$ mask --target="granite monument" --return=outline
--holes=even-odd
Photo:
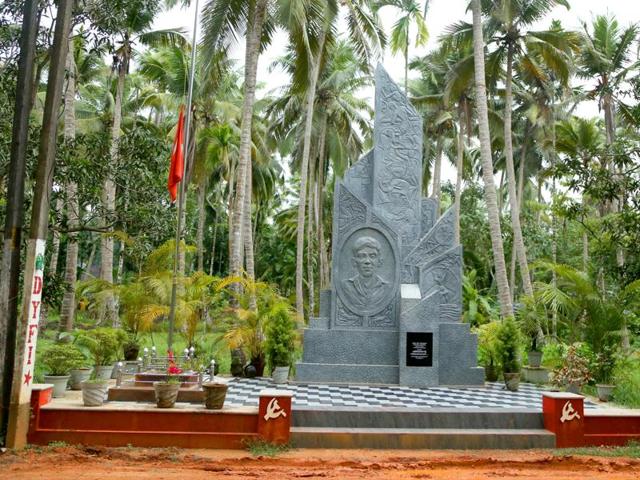
[[[374,383],[419,386],[454,385],[483,385],[484,371],[476,362],[477,338],[461,320],[462,249],[454,241],[454,213],[452,208],[438,218],[435,200],[422,198],[422,121],[405,96],[380,65],[376,72],[374,147],[349,169],[342,180],[336,182],[334,194],[332,288],[321,293],[319,317],[310,319],[309,326],[305,329],[303,358],[296,368],[296,380],[307,382]]]

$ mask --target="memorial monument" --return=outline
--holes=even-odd
[[[435,200],[422,198],[422,121],[405,96],[380,65],[376,72],[374,147],[350,168],[341,181],[336,181],[334,194],[332,288],[321,292],[319,317],[311,319],[304,333],[303,359],[296,367],[296,380],[303,382],[372,383],[418,386],[455,385],[483,385],[485,372],[476,362],[477,338],[469,330],[469,325],[461,322],[462,248],[454,242],[454,213],[452,208],[437,219]]]

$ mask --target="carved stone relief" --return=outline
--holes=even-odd
[[[365,316],[370,316],[379,312],[394,300],[394,296],[397,289],[398,281],[396,267],[397,262],[390,242],[380,231],[369,227],[364,227],[356,230],[348,236],[340,248],[338,255],[339,266],[335,286],[341,301],[352,312]]]
[[[339,208],[338,225],[338,234],[342,236],[355,225],[362,224],[366,221],[366,212],[367,210],[365,204],[348,190],[344,185],[339,185],[338,210]]]
[[[345,183],[353,193],[365,201],[371,203],[372,199],[373,159],[374,155],[372,150],[371,150],[358,160],[345,174]]]
[[[429,232],[425,235],[414,249],[407,256],[404,261],[407,265],[419,265],[429,260],[430,257],[443,253],[453,245],[454,237],[454,228],[455,212],[452,207],[439,219]]]
[[[434,292],[439,292],[441,296],[443,304],[461,304],[462,262],[461,247],[454,247],[443,254],[428,262],[420,266],[420,287],[423,295],[428,295]]]

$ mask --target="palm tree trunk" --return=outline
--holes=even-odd
[[[243,237],[245,249],[245,262],[247,275],[251,280],[255,280],[254,251],[253,239],[252,218],[252,165],[250,160],[247,172],[248,178],[245,187],[245,191],[243,227]],[[252,306],[256,300],[252,298]]]
[[[204,229],[205,219],[206,197],[206,182],[202,182],[198,188],[198,221],[196,238],[197,250],[197,271],[204,271]]]
[[[326,145],[327,121],[327,115],[323,115],[320,128],[319,149],[319,163],[317,187],[318,189],[318,203],[317,207],[318,223],[319,254],[320,276],[320,289],[324,289],[328,286],[330,281],[329,276],[329,266],[325,236],[324,225],[325,172],[325,167],[326,155],[325,151]]]
[[[500,305],[501,316],[505,318],[513,315],[513,309],[507,276],[495,185],[493,175],[493,167],[488,115],[488,110],[485,81],[484,46],[480,5],[480,0],[472,0],[474,53],[476,97],[479,127],[483,176],[485,187],[485,199],[487,206],[495,269],[495,275]]]
[[[126,73],[126,59],[119,64],[111,134],[110,157],[113,163],[118,164],[118,153],[122,116],[122,104]],[[109,234],[114,230],[110,226],[107,234],[102,236],[101,243],[101,260],[100,279],[113,284],[114,237]],[[108,171],[103,185],[102,198],[102,205],[104,209],[104,222],[105,226],[111,223],[115,214],[115,205],[116,187],[112,172]],[[112,323],[114,327],[120,326],[117,316],[115,298],[111,294],[106,300],[103,321]]]
[[[508,48],[507,59],[507,70],[505,90],[504,128],[505,144],[505,157],[507,173],[507,181],[513,233],[515,255],[517,259],[521,274],[524,292],[529,296],[533,295],[533,289],[528,266],[526,250],[521,229],[519,204],[516,191],[516,181],[513,157],[512,130],[512,76],[513,48],[510,43]]]
[[[517,198],[518,208],[519,215],[521,213],[523,197],[524,183],[524,174],[527,150],[528,134],[528,124],[527,124],[521,148],[521,155],[518,173]],[[515,287],[516,265],[517,258],[515,250],[512,247],[510,277],[510,287],[513,299],[514,301],[516,296],[515,292],[516,288]]]
[[[244,95],[242,114],[239,155],[237,170],[236,198],[231,225],[230,270],[231,275],[239,275],[242,268],[242,256],[244,245],[242,238],[242,232],[246,210],[244,206],[246,191],[246,182],[251,181],[248,175],[251,154],[250,150],[251,144],[252,121],[255,98],[257,68],[262,30],[267,8],[268,0],[257,0],[254,7],[252,26],[246,37]]]
[[[456,170],[456,176],[455,199],[454,206],[455,210],[454,231],[454,244],[457,245],[460,243],[460,222],[461,200],[461,193],[463,173],[463,169],[464,151],[465,147],[464,142],[464,132],[461,117],[460,117],[458,128],[457,143]]]
[[[209,270],[209,275],[212,276],[213,274],[213,267],[215,258],[216,248],[218,220],[218,216],[216,211],[216,214],[214,218],[213,227],[213,236],[212,241],[211,254]]]
[[[90,252],[89,257],[85,266],[84,270],[81,275],[80,278],[81,281],[85,281],[89,279],[92,275],[91,274],[91,269],[93,265],[95,259],[95,255],[97,250],[97,243],[93,241],[91,234],[90,239],[91,248]]]
[[[52,239],[52,245],[50,261],[49,270],[50,274],[55,276],[57,272],[57,268],[59,256],[60,244],[60,234],[57,229],[53,230]],[[59,195],[56,200],[56,212],[62,213],[64,205],[63,198]]]
[[[440,212],[441,181],[441,169],[443,149],[443,134],[439,134],[437,139],[436,148],[436,155],[434,161],[433,177],[432,188],[432,193],[431,197],[436,201],[436,215],[439,216]]]
[[[315,215],[314,208],[314,192],[316,191],[316,187],[314,183],[314,163],[313,159],[310,159],[309,166],[309,184],[308,193],[307,232],[307,282],[308,294],[309,316],[313,316],[315,309],[315,295],[314,280],[313,257],[313,219]]]
[[[324,27],[320,34],[316,57],[310,59],[312,67],[306,98],[305,110],[306,114],[305,123],[302,163],[300,169],[300,195],[298,204],[297,227],[296,258],[296,309],[300,318],[304,318],[304,297],[303,286],[304,254],[304,227],[307,187],[307,180],[310,152],[315,98],[317,81],[319,76],[322,54],[326,37],[326,30]]]
[[[70,232],[67,236],[67,247],[64,278],[65,282],[65,290],[61,307],[59,330],[70,332],[73,328],[75,312],[75,293],[79,247],[76,232]],[[70,39],[67,61],[68,78],[64,101],[64,140],[73,140],[75,136],[75,97],[76,89],[75,76],[76,72],[74,58],[73,43]],[[77,184],[73,181],[67,181],[66,186],[66,197],[67,201],[66,208],[68,226],[71,231],[79,226],[80,214],[77,192]]]

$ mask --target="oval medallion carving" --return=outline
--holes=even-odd
[[[369,316],[377,313],[387,306],[395,298],[398,282],[397,259],[390,242],[381,231],[371,228],[360,228],[351,233],[343,243],[339,252],[339,276],[336,286],[337,293],[345,306],[354,313],[363,316]]]

